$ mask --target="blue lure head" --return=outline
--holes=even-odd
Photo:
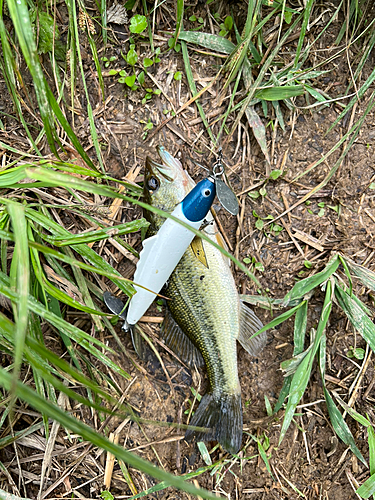
[[[184,199],[182,202],[182,210],[186,218],[193,223],[204,219],[210,209],[216,194],[216,190],[214,180],[209,177],[199,182],[193,189]]]

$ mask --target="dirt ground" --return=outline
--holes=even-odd
[[[277,180],[265,182],[267,167],[265,158],[245,120],[229,142],[223,141],[223,151],[229,180],[240,201],[240,215],[234,218],[221,209],[217,214],[232,252],[241,260],[254,257],[264,270],[252,269],[270,298],[283,298],[298,279],[320,271],[337,250],[374,271],[374,252],[375,192],[368,189],[375,176],[375,119],[373,111],[369,113],[355,143],[328,184],[277,221],[284,229],[277,233],[255,228],[256,219],[276,218],[298,202],[324,179],[343,151],[344,143],[321,164],[296,181],[292,181],[330,150],[363,113],[368,103],[368,92],[353,111],[327,133],[342,108],[338,104],[309,108],[305,96],[294,99],[295,111],[291,112],[282,104],[285,131],[276,122],[269,105],[269,118],[263,118],[273,171],[279,168],[283,173]],[[217,468],[199,475],[196,484],[232,499],[307,499],[339,500],[356,498],[353,487],[368,477],[368,471],[335,435],[329,420],[319,374],[314,366],[309,385],[288,432],[280,446],[278,442],[284,410],[273,417],[266,415],[265,396],[274,407],[283,383],[280,363],[293,355],[293,324],[290,320],[268,333],[268,344],[258,359],[253,359],[238,345],[238,358],[244,413],[243,459],[233,459],[218,448],[210,455],[213,462],[221,461]],[[156,144],[162,144],[171,154],[178,156],[196,181],[205,174],[190,158],[209,166],[212,160],[207,151],[208,138],[193,104],[154,134],[154,130],[165,118],[163,109],[179,108],[190,96],[184,76],[180,82],[169,76],[184,69],[181,53],[171,51],[161,56],[161,62],[150,69],[150,85],[157,81],[163,93],[142,105],[139,93],[129,91],[113,77],[105,77],[107,105],[100,103],[95,66],[87,54],[85,69],[96,114],[96,124],[107,149],[104,155],[106,171],[121,180],[135,167],[141,167],[135,181],[141,181],[146,155],[156,158]],[[142,418],[166,422],[186,422],[186,412],[193,397],[191,386],[203,392],[206,382],[205,373],[192,373],[175,362],[157,343],[165,368],[150,353],[147,361],[138,361],[141,371],[125,356],[121,366],[133,376],[129,382],[112,375],[129,402]],[[180,474],[195,471],[205,465],[196,445],[184,442],[181,431],[150,425],[140,426],[112,417],[106,428],[107,435],[122,426],[119,443],[172,473]],[[71,487],[80,498],[98,498],[102,488],[105,456],[94,450],[82,454],[84,447],[75,436],[69,443],[61,436],[44,498],[65,497]],[[334,309],[327,331],[327,385],[345,397],[363,361],[354,361],[346,355],[352,346],[365,348],[364,342],[353,330],[343,313]],[[12,445],[1,450],[1,459],[16,483],[22,466],[29,496],[37,493],[44,437],[40,443],[21,441],[18,445],[21,464],[15,463]],[[345,53],[323,69],[331,70],[313,84],[334,98],[342,95],[350,81],[347,58]],[[374,364],[370,359],[357,392],[356,410],[374,421],[375,381]],[[200,83],[217,73],[217,59],[190,51],[194,77]],[[333,44],[343,20],[338,18],[322,38],[315,55],[323,61],[333,53]],[[126,277],[132,277],[136,265],[107,244],[114,258],[110,262]],[[131,494],[116,463],[110,491],[116,498],[128,498]],[[345,418],[364,457],[368,459],[366,430],[349,417]],[[234,274],[240,293],[258,295],[257,286],[236,268]],[[167,39],[161,30],[174,26],[162,8],[154,44],[164,49]],[[130,467],[129,473],[139,493],[157,483],[151,478]],[[310,303],[309,328],[316,326],[323,304],[323,294],[317,292]],[[127,45],[128,33],[125,26],[125,33],[100,52],[100,57],[116,55]],[[219,87],[214,85],[200,100],[207,114],[214,110]],[[266,442],[272,477],[259,455],[253,435]],[[169,488],[146,498],[185,499],[187,494]],[[83,143],[88,138],[87,119],[77,116],[76,131]],[[371,308],[373,299],[364,288],[354,282],[354,292]],[[121,214],[122,220],[132,220],[142,214],[137,208],[124,206]],[[191,13],[206,20],[206,6],[199,3],[191,8]],[[142,326],[151,338],[157,338],[159,325],[154,323]],[[118,332],[130,354],[135,357],[129,337],[118,327]],[[81,409],[81,420],[98,426],[91,412]],[[270,312],[258,307],[255,311],[265,324],[272,318]],[[374,68],[373,53],[363,72],[363,81]],[[127,241],[140,250],[140,234],[129,236]],[[154,127],[144,141],[144,126],[150,120]],[[311,41],[322,26],[318,23],[307,34]],[[248,195],[265,187],[266,195],[255,198]],[[119,57],[111,67],[119,69],[126,63]],[[150,316],[161,316],[161,312],[153,305]],[[108,334],[105,341],[116,349],[115,341]],[[145,41],[137,47],[140,52],[149,50]],[[289,50],[294,51],[298,40],[289,42]],[[82,48],[89,48],[82,33]],[[9,482],[9,477],[1,476],[0,481]],[[171,383],[166,378],[164,369],[168,372]],[[215,442],[206,446],[212,451]]]

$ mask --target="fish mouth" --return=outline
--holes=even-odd
[[[149,157],[146,158],[146,175],[156,175],[160,174],[169,182],[173,182],[176,177],[178,170],[183,170],[179,160],[175,159],[171,154],[167,152],[163,146],[159,145],[157,147],[157,151],[161,160],[161,163],[156,162]]]
[[[174,170],[176,167],[176,162],[180,163],[171,155],[171,154],[167,152],[163,146],[159,145],[157,147],[157,151],[162,162],[164,166],[165,166],[171,170]]]
[[[145,168],[146,172],[145,173],[147,177],[150,176],[156,176],[161,175],[166,179],[169,181],[173,181],[173,179],[170,174],[172,173],[170,168],[156,162],[149,157],[147,157],[146,160]]]
[[[173,170],[169,167],[166,165],[157,163],[149,157],[147,157],[146,160],[145,168],[146,172],[145,171],[146,176],[156,176],[160,175],[164,178],[169,182],[172,182],[174,179],[173,174]]]

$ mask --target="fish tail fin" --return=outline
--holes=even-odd
[[[237,453],[241,447],[243,426],[241,395],[240,393],[230,394],[223,393],[217,396],[211,393],[207,393],[202,398],[200,404],[193,417],[190,423],[191,426],[207,428],[207,431],[192,430],[188,429],[185,435],[185,440],[208,441],[217,440],[225,450],[233,454]]]

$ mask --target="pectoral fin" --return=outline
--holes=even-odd
[[[167,309],[166,315],[161,328],[161,335],[167,346],[186,364],[191,367],[197,366],[202,368],[205,364],[202,356],[199,351],[187,336],[181,329],[172,316],[169,310]]]
[[[208,269],[208,265],[206,256],[205,251],[203,246],[203,242],[201,238],[197,236],[195,236],[191,243],[191,248],[193,252],[199,261]]]
[[[249,308],[241,301],[240,320],[240,330],[238,340],[244,349],[252,356],[257,356],[266,345],[267,337],[266,331],[255,337],[251,338],[253,335],[263,327],[262,323],[252,310]]]

